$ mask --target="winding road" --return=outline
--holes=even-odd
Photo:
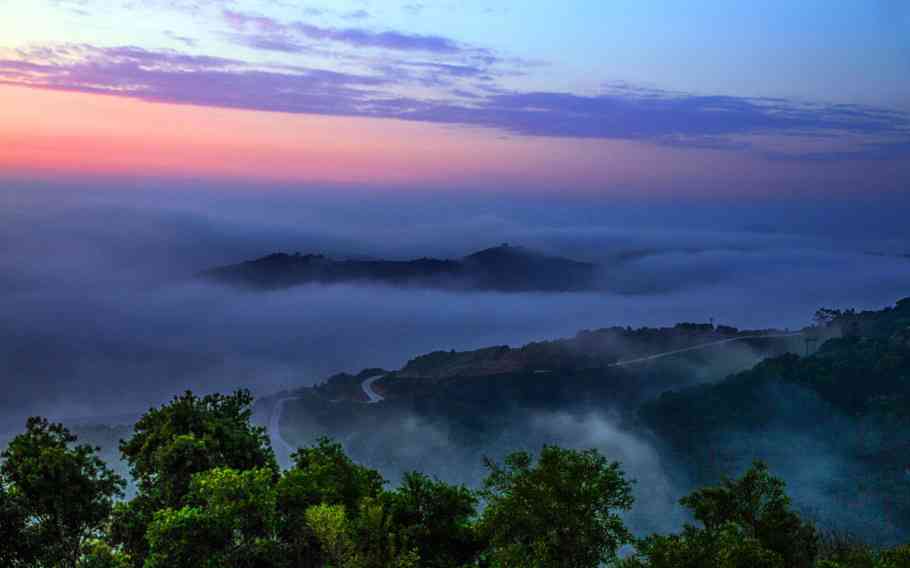
[[[268,432],[272,448],[275,452],[277,458],[285,457],[290,458],[290,455],[296,450],[281,436],[280,429],[280,421],[284,410],[285,404],[289,401],[298,399],[302,397],[293,396],[280,399],[275,403],[271,413],[268,428]]]
[[[385,376],[385,374],[379,374],[365,379],[361,384],[362,389],[368,398],[367,403],[376,403],[384,400],[384,397],[375,392],[372,387],[374,383]]]
[[[803,332],[793,332],[795,333],[767,335],[756,335],[735,337],[694,346],[655,354],[628,360],[615,362],[609,365],[611,367],[618,367],[647,362],[666,357],[687,352],[699,350],[719,345],[742,340],[757,339],[784,338],[802,336]]]
[[[297,449],[281,437],[280,425],[285,406],[287,402],[303,398],[298,396],[289,396],[277,400],[271,412],[267,431],[271,442],[272,447],[279,459],[285,457],[289,459],[291,454]],[[385,399],[384,397],[373,390],[372,385],[377,381],[385,376],[385,373],[366,378],[361,384],[361,387],[368,399],[367,404],[377,403]]]
[[[680,349],[673,350],[627,360],[614,362],[608,367],[620,367],[653,361],[659,359],[683,353],[704,349],[733,342],[754,339],[765,339],[797,337],[803,335],[802,331],[784,334],[756,335],[734,337]],[[280,423],[286,402],[302,398],[298,396],[290,396],[278,400],[272,410],[268,427],[269,436],[276,455],[280,452],[288,458],[296,449],[282,437],[280,431]],[[373,384],[387,375],[384,374],[369,377],[362,381],[361,387],[368,400],[364,403],[369,404],[377,403],[385,399],[373,389]]]

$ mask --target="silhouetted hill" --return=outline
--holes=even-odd
[[[207,270],[200,275],[207,279],[230,285],[256,289],[276,289],[311,283],[322,284],[371,281],[400,286],[410,285],[459,289],[489,290],[515,292],[524,291],[545,291],[550,292],[590,290],[596,288],[596,268],[594,264],[545,255],[522,247],[514,247],[505,244],[477,252],[458,260],[426,258],[410,260],[337,260],[318,254],[294,254],[276,253],[254,260]]]

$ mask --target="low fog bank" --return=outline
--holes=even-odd
[[[545,443],[579,449],[595,448],[611,461],[619,461],[627,477],[634,480],[635,505],[625,516],[627,524],[638,535],[679,530],[690,517],[677,500],[704,484],[716,483],[721,475],[738,478],[757,458],[766,462],[774,475],[784,480],[796,510],[823,529],[856,535],[877,545],[890,546],[906,540],[907,527],[900,522],[895,503],[881,488],[882,468],[859,457],[876,443],[864,438],[862,424],[821,400],[816,394],[795,385],[774,384],[761,397],[765,422],[747,430],[720,430],[701,443],[698,470],[712,470],[711,479],[698,479],[692,467],[692,455],[679,456],[651,432],[641,427],[625,408],[587,408],[580,404],[557,410],[514,408],[468,421],[477,431],[472,435],[460,421],[442,420],[404,410],[364,408],[342,429],[325,428],[305,409],[289,401],[289,412],[282,430],[293,447],[315,443],[319,436],[328,435],[340,441],[355,461],[377,469],[395,486],[405,472],[416,469],[449,482],[480,488],[487,471],[482,462],[486,456],[500,462],[512,451],[523,450],[536,455]],[[290,466],[286,455],[281,455],[284,466]]]
[[[761,397],[767,422],[751,430],[732,430],[723,432],[711,441],[713,465],[731,473],[744,471],[755,458],[765,461],[772,472],[787,482],[787,490],[796,508],[805,516],[826,529],[858,535],[868,542],[884,546],[892,546],[907,539],[907,526],[900,527],[892,498],[884,497],[880,488],[885,471],[882,465],[863,459],[863,455],[881,449],[875,441],[866,438],[863,433],[867,426],[855,417],[846,415],[811,391],[800,386],[776,383],[768,386]]]
[[[899,256],[903,228],[896,224],[871,231],[869,240],[844,239],[844,228],[800,218],[769,205],[764,216],[746,208],[727,213],[694,203],[682,214],[679,205],[649,208],[633,204],[564,205],[469,200],[446,203],[427,198],[330,199],[325,197],[203,192],[69,192],[9,188],[0,190],[0,377],[5,392],[0,403],[0,430],[19,429],[26,414],[42,413],[56,418],[140,412],[187,388],[202,392],[247,386],[259,394],[316,382],[331,373],[373,366],[396,368],[415,355],[436,349],[467,349],[574,335],[578,329],[622,325],[671,325],[679,321],[714,321],[744,327],[802,327],[819,306],[876,308],[910,294],[910,260]],[[504,241],[602,264],[609,287],[602,293],[540,294],[463,293],[377,286],[308,286],[268,293],[250,293],[204,284],[192,278],[199,270],[280,251],[323,252],[337,256],[413,257],[418,256],[459,256]],[[866,227],[858,220],[850,229]]]
[[[676,502],[685,489],[667,474],[667,469],[651,442],[623,427],[619,412],[583,410],[576,408],[563,411],[533,411],[518,409],[491,420],[502,424],[494,430],[485,430],[482,441],[467,442],[456,425],[407,412],[390,412],[384,419],[372,421],[369,428],[353,428],[344,433],[331,432],[355,461],[379,470],[392,486],[397,485],[406,471],[417,470],[446,481],[479,489],[488,472],[484,464],[485,457],[500,462],[511,452],[526,451],[536,456],[545,444],[584,450],[595,448],[610,460],[620,462],[625,476],[633,481],[634,508],[625,515],[627,524],[638,534],[679,529],[686,515]],[[293,446],[313,444],[324,431],[300,423],[294,429],[301,433],[288,440]],[[301,413],[292,409],[291,415],[306,422]]]

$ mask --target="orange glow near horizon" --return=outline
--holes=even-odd
[[[719,161],[717,152],[673,149],[639,142],[509,136],[495,130],[393,120],[292,114],[156,103],[121,97],[0,85],[0,174],[28,179],[77,180],[84,178],[128,176],[225,180],[265,184],[308,183],[349,184],[407,189],[448,188],[545,191],[549,193],[670,194],[679,191],[695,195],[716,192],[720,183],[726,184],[725,194],[768,192],[768,184],[785,177],[803,183],[812,175],[832,175],[790,163],[767,164],[727,151]]]
[[[38,177],[126,175],[211,177],[270,182],[317,182],[412,186],[525,186],[591,189],[610,183],[625,184],[655,175],[652,151],[634,143],[507,136],[493,130],[392,120],[276,113],[155,103],[120,97],[5,86],[0,86],[0,172]]]
[[[389,120],[288,114],[152,103],[117,97],[0,86],[0,170],[8,172],[110,175],[136,174],[229,177],[267,181],[286,181],[399,184],[437,183],[468,178],[509,178],[516,160],[528,160],[540,151],[541,141],[505,139],[490,131]]]

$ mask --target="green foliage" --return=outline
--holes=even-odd
[[[193,474],[219,467],[224,467],[241,470],[266,467],[277,473],[278,468],[264,428],[251,426],[250,420],[253,398],[249,392],[241,390],[229,395],[214,394],[199,398],[189,391],[158,408],[151,409],[136,423],[133,436],[119,445],[122,455],[129,463],[131,473],[142,492],[155,496],[168,505],[179,504],[188,489]]]
[[[483,546],[472,524],[476,511],[477,497],[465,487],[450,485],[417,472],[410,472],[405,475],[399,488],[388,496],[386,500],[393,527],[402,546],[413,546],[421,561],[421,565],[430,568],[445,568],[466,565],[477,556]]]
[[[821,559],[815,568],[905,568],[910,567],[910,545],[904,545],[885,550],[878,550],[859,540],[849,535],[834,533],[828,533],[822,541]]]
[[[680,504],[687,508],[702,527],[687,525],[679,535],[653,535],[638,542],[636,556],[626,562],[627,567],[671,568],[696,568],[713,566],[735,568],[813,568],[818,555],[819,538],[813,525],[803,522],[798,515],[790,509],[790,501],[781,480],[772,476],[764,463],[757,462],[737,480],[725,479],[719,485],[700,489],[681,499]]]
[[[359,513],[350,525],[350,529],[357,546],[361,568],[385,568],[391,566],[418,566],[420,559],[418,551],[410,546],[400,527],[395,525],[386,499],[390,494],[384,494],[380,499],[367,498],[361,505]]]
[[[347,515],[344,506],[323,504],[313,506],[307,509],[304,515],[307,527],[313,532],[322,552],[326,568],[416,568],[430,565],[421,562],[417,550],[398,550],[394,545],[394,537],[390,527],[382,522],[376,523],[377,518],[386,517],[377,502],[368,499],[363,505],[364,509],[353,519]],[[388,546],[378,548],[369,545],[376,537],[387,541]],[[369,535],[369,529],[379,529],[374,533]]]
[[[239,470],[264,469],[277,478],[278,468],[264,428],[252,426],[250,422],[252,398],[249,392],[240,390],[230,395],[213,394],[200,398],[189,392],[174,398],[170,403],[149,410],[136,424],[131,438],[121,442],[120,449],[138,486],[138,497],[127,505],[119,506],[115,512],[112,535],[114,542],[121,544],[133,559],[135,567],[142,566],[149,549],[146,533],[158,511],[169,510],[177,514],[186,503],[195,474],[219,468]],[[187,515],[169,519],[175,522],[190,522]]]
[[[618,513],[629,509],[633,501],[630,482],[626,480],[617,462],[610,462],[596,450],[579,451],[544,445],[536,465],[528,452],[517,452],[507,456],[502,466],[488,459],[484,462],[489,470],[482,493],[487,505],[481,520],[482,530],[489,540],[489,557],[493,566],[536,567],[593,567],[612,559],[620,546],[630,541],[631,537]]]
[[[736,480],[724,479],[719,486],[707,487],[696,491],[680,500],[681,504],[691,510],[695,519],[703,523],[707,530],[712,531],[730,522],[741,529],[746,536],[759,542],[767,549],[780,555],[788,567],[802,568],[811,566],[818,551],[818,537],[814,527],[800,519],[799,515],[790,509],[790,498],[786,495],[784,482],[770,474],[765,463],[756,462],[741,478]]]
[[[288,545],[291,557],[299,564],[316,561],[321,556],[319,540],[306,522],[305,511],[316,505],[338,505],[355,516],[365,500],[378,498],[385,482],[378,472],[355,463],[346,455],[341,445],[326,438],[320,438],[314,445],[300,449],[292,455],[294,466],[283,475],[277,485],[277,502],[282,521],[280,530],[282,538]]]
[[[905,568],[910,567],[910,544],[906,544],[881,553],[879,560],[879,566],[876,568]]]
[[[861,568],[877,568],[876,551],[870,546],[854,536],[848,533],[829,531],[820,535],[819,546],[819,568],[836,568],[840,567]]]
[[[3,461],[0,471],[0,525],[4,543],[12,543],[11,548],[0,553],[10,565],[75,567],[83,553],[83,548],[87,541],[100,535],[111,511],[114,497],[122,494],[124,481],[109,469],[96,454],[97,449],[87,445],[73,445],[77,438],[60,424],[53,424],[42,418],[32,417],[27,420],[26,432],[14,438],[2,455]]]
[[[200,399],[189,393],[143,416],[134,436],[121,444],[140,490],[132,500],[112,505],[124,481],[104,466],[93,448],[81,444],[62,426],[34,417],[4,453],[0,476],[0,568],[465,568],[469,566],[497,568],[587,568],[607,564],[630,568],[909,568],[910,545],[881,551],[843,535],[819,535],[792,510],[784,485],[759,461],[740,477],[696,490],[679,501],[699,524],[684,526],[679,534],[653,535],[635,542],[636,554],[620,560],[615,556],[620,546],[634,541],[619,516],[632,506],[631,485],[619,466],[594,450],[579,451],[545,445],[537,459],[527,452],[514,452],[501,464],[486,460],[488,475],[480,493],[414,472],[406,474],[397,488],[387,491],[380,473],[353,462],[338,443],[325,438],[293,454],[294,467],[280,474],[263,431],[249,425],[249,393],[239,392],[231,396],[214,395]],[[485,510],[477,517],[478,496],[484,499]]]
[[[132,560],[132,566],[141,568],[148,550],[148,542],[146,538],[146,531],[154,516],[157,506],[156,500],[146,494],[138,494],[130,501],[117,503],[114,507],[111,515],[110,532],[111,542],[123,547],[128,553]]]
[[[348,511],[357,511],[363,498],[379,496],[385,482],[379,472],[354,463],[345,453],[341,445],[323,436],[313,446],[301,448],[292,455],[294,466],[285,477],[283,485],[287,490],[281,497],[295,500],[293,504],[309,506],[322,503],[343,505]]]
[[[179,509],[166,508],[156,512],[147,532],[150,550],[144,565],[148,568],[211,566],[268,567],[280,565],[280,545],[277,539],[278,524],[273,472],[268,468],[241,471],[224,468],[218,468],[193,476],[186,504]]]
[[[129,568],[131,564],[129,557],[117,550],[112,548],[106,541],[100,540],[89,541],[84,548],[83,555],[78,564],[78,568]]]
[[[783,568],[787,566],[778,554],[764,547],[761,542],[735,523],[729,522],[709,530],[686,526],[679,535],[653,535],[640,541],[637,545],[637,554],[620,562],[621,568]]]
[[[349,530],[349,522],[343,505],[323,503],[309,507],[305,512],[304,516],[307,526],[314,534],[321,547],[330,566],[339,568],[357,564],[357,558],[355,546],[350,537]]]
[[[889,541],[910,527],[910,483],[905,475],[906,437],[910,421],[910,300],[902,300],[895,307],[873,312],[827,311],[821,315],[833,325],[852,332],[824,343],[814,355],[805,357],[789,354],[764,360],[749,370],[730,376],[722,381],[665,393],[641,407],[640,414],[645,424],[669,445],[673,454],[680,457],[697,484],[711,483],[734,466],[758,457],[774,461],[802,460],[798,447],[771,443],[775,431],[797,432],[806,443],[828,448],[851,467],[851,477],[833,477],[816,489],[843,503],[856,502],[856,485],[864,486],[863,499],[889,510],[889,523],[896,529],[892,535],[880,535],[882,524],[873,519],[863,519],[870,527],[862,536]],[[858,520],[855,530],[864,530]]]
[[[0,566],[15,568],[22,566],[31,566],[33,562],[36,551],[34,532],[29,529],[29,514],[28,509],[20,493],[13,488],[7,488],[4,483],[0,483],[0,544]]]

